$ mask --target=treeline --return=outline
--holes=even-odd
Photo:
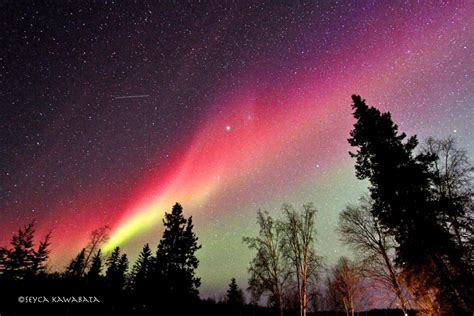
[[[473,246],[474,240],[473,214],[474,209],[472,183],[473,167],[469,162],[466,152],[457,148],[453,139],[437,140],[430,138],[420,149],[416,136],[406,139],[406,134],[398,132],[398,126],[392,121],[390,113],[383,113],[368,105],[358,96],[352,96],[355,122],[348,141],[357,150],[350,154],[355,160],[356,177],[369,180],[369,194],[362,196],[358,204],[347,206],[339,215],[338,232],[341,240],[354,250],[354,259],[342,257],[331,267],[324,267],[322,259],[314,252],[315,234],[315,208],[309,203],[298,212],[288,205],[283,205],[281,218],[273,218],[266,212],[258,211],[257,222],[260,229],[257,237],[244,239],[251,249],[256,249],[256,255],[250,265],[250,289],[255,302],[263,297],[282,314],[289,309],[296,309],[301,316],[309,311],[341,311],[348,315],[364,310],[370,305],[389,305],[400,309],[400,314],[447,315],[471,315],[474,310]]]
[[[406,135],[399,132],[390,115],[368,106],[359,96],[353,96],[353,111],[356,121],[348,142],[357,150],[349,155],[355,158],[356,177],[369,180],[369,193],[361,197],[358,203],[348,206],[339,213],[338,233],[341,240],[354,250],[354,258],[342,257],[330,267],[315,250],[317,211],[312,203],[304,204],[300,210],[284,204],[278,219],[264,210],[257,213],[258,234],[254,237],[244,237],[243,241],[255,254],[249,266],[249,302],[233,278],[222,300],[199,299],[200,278],[195,275],[199,262],[195,254],[201,247],[193,230],[192,217],[185,218],[180,204],[173,205],[171,213],[165,213],[163,235],[156,248],[144,245],[135,263],[131,264],[126,254],[118,246],[105,255],[101,249],[109,238],[109,228],[105,226],[92,232],[88,244],[73,258],[63,272],[50,272],[47,265],[50,252],[50,234],[35,246],[35,223],[27,225],[14,234],[8,247],[0,247],[0,315],[81,315],[88,313],[103,315],[194,315],[304,315],[308,314],[329,315],[341,313],[348,315],[397,315],[417,313],[427,315],[471,315],[474,310],[473,244],[474,240],[472,175],[474,170],[465,151],[458,149],[452,138],[441,140],[429,139],[421,148],[415,136],[406,139]],[[40,302],[43,298],[79,299],[84,301],[63,303]],[[388,306],[394,309],[361,313],[372,305]]]
[[[170,213],[165,214],[163,235],[154,253],[147,243],[143,248],[136,262],[131,267],[126,254],[117,247],[105,257],[100,249],[108,238],[109,230],[106,226],[92,232],[88,245],[69,263],[64,272],[48,273],[46,265],[50,250],[49,235],[35,248],[33,243],[34,237],[34,223],[27,225],[12,237],[10,248],[0,248],[0,280],[2,296],[0,309],[3,315],[8,315],[7,306],[11,315],[28,314],[58,314],[79,315],[87,311],[100,314],[115,315],[119,314],[128,315],[135,314],[144,315],[158,311],[172,311],[176,314],[184,313],[198,307],[200,302],[198,289],[200,285],[200,279],[194,275],[199,262],[194,253],[202,246],[197,244],[198,239],[193,231],[192,216],[186,219],[183,215],[181,204],[176,203]],[[61,300],[73,298],[73,303],[63,304],[51,302],[52,297],[60,297]]]
[[[69,263],[62,272],[50,272],[47,265],[50,252],[50,233],[35,247],[35,222],[25,226],[12,236],[9,247],[0,247],[0,315],[83,315],[88,313],[94,315],[251,315],[273,315],[273,308],[260,306],[256,304],[246,304],[243,292],[232,277],[225,296],[218,301],[211,299],[201,300],[199,296],[200,278],[196,277],[195,272],[199,262],[195,255],[196,251],[201,248],[193,229],[192,217],[185,218],[181,204],[177,203],[173,206],[171,213],[165,213],[163,236],[154,252],[148,244],[144,245],[135,263],[131,265],[126,254],[118,246],[105,255],[100,248],[109,240],[109,227],[105,226],[93,231],[87,244]]]

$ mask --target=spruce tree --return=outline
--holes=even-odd
[[[117,281],[117,275],[118,267],[120,256],[120,248],[116,247],[110,254],[106,261],[105,266],[106,264],[107,270],[106,268],[105,278],[109,287],[116,287]]]
[[[47,234],[44,240],[39,243],[39,244],[36,250],[34,246],[35,222],[33,221],[18,231],[18,233],[13,235],[10,242],[11,248],[0,247],[0,274],[7,278],[18,279],[30,278],[45,272],[46,267],[46,263],[49,257],[50,234]]]
[[[144,247],[140,253],[138,258],[132,269],[132,279],[135,289],[138,289],[144,286],[145,281],[149,276],[150,271],[153,260],[152,253],[148,243],[144,245]]]
[[[195,270],[198,266],[199,262],[194,253],[202,247],[197,244],[198,239],[193,230],[192,216],[185,220],[183,213],[183,207],[177,202],[173,207],[172,213],[165,213],[165,217],[163,221],[165,228],[162,239],[160,241],[156,255],[155,272],[158,284],[161,285],[160,295],[165,299],[165,302],[171,304],[177,300],[181,302],[192,302],[198,299],[198,289],[200,285],[200,279],[195,276]]]
[[[122,285],[126,284],[125,283],[126,277],[127,275],[129,262],[126,254],[122,254],[119,261],[118,268],[118,276],[120,279]]]
[[[80,278],[82,275],[82,271],[84,270],[85,258],[85,248],[83,248],[80,252],[70,263],[66,269],[65,274],[70,277]]]
[[[18,234],[13,235],[10,243],[12,248],[3,248],[2,253],[4,253],[3,266],[3,274],[14,279],[22,279],[26,276],[33,265],[34,251],[33,247],[34,231],[34,221],[18,231]]]
[[[107,282],[108,286],[115,291],[119,291],[123,288],[125,281],[125,275],[128,268],[128,260],[126,254],[121,255],[121,251],[119,247],[116,247],[112,252],[106,262],[107,269],[105,277]]]
[[[153,272],[154,257],[152,256],[152,252],[149,246],[149,244],[145,244],[140,253],[139,256],[132,269],[130,278],[131,284],[133,291],[133,297],[136,310],[146,309],[149,302],[153,301],[153,296],[156,286],[153,282],[152,274]]]
[[[100,279],[101,274],[102,270],[102,259],[101,250],[99,249],[97,253],[92,257],[92,262],[89,270],[87,274],[87,278],[92,281],[96,281]]]
[[[45,273],[46,269],[46,263],[48,260],[50,252],[49,245],[50,247],[50,238],[51,234],[49,233],[48,233],[43,241],[41,241],[38,247],[38,250],[33,250],[32,263],[31,271],[31,275],[35,275],[43,273]]]
[[[66,269],[66,274],[70,276],[75,276],[80,277],[83,269],[85,257],[85,249],[83,248],[79,253],[70,263]]]
[[[106,270],[106,275],[110,275],[109,276],[114,273],[117,269],[120,256],[120,248],[118,247],[116,247],[109,256],[106,261],[107,271]]]
[[[227,303],[230,305],[235,306],[242,305],[243,303],[243,294],[241,290],[238,286],[236,282],[235,278],[232,278],[227,291]]]

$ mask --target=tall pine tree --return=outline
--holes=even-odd
[[[119,247],[116,247],[112,252],[106,262],[107,269],[105,277],[108,285],[114,292],[118,292],[122,290],[125,284],[126,273],[128,268],[128,260],[126,254],[121,254],[121,251]]]
[[[149,244],[145,244],[141,251],[137,260],[132,268],[130,280],[133,291],[133,298],[136,310],[138,311],[143,309],[147,309],[149,302],[153,301],[154,297],[153,297],[156,285],[153,282],[152,276],[154,260]]]
[[[49,233],[48,233],[43,241],[40,242],[37,250],[33,250],[32,263],[31,270],[30,268],[30,273],[31,275],[35,275],[43,273],[45,273],[46,269],[46,262],[48,261],[50,250],[49,248],[50,244],[50,238],[51,234]]]
[[[350,153],[356,160],[356,174],[359,179],[368,179],[370,183],[370,193],[373,200],[372,214],[395,238],[399,245],[397,249],[397,264],[404,269],[409,284],[416,285],[415,292],[421,296],[429,292],[436,292],[439,306],[461,306],[468,309],[470,299],[465,287],[460,288],[461,283],[458,262],[459,253],[449,234],[440,222],[444,216],[433,198],[431,187],[432,177],[429,166],[437,158],[432,155],[422,154],[415,155],[414,151],[418,143],[416,136],[406,139],[406,133],[398,133],[398,126],[392,121],[390,113],[383,113],[372,107],[367,106],[360,96],[353,95],[353,106],[356,122],[348,140],[351,146],[357,147],[357,153]]]
[[[163,221],[165,228],[162,238],[160,241],[156,255],[155,271],[158,283],[161,288],[160,295],[164,298],[166,303],[173,304],[173,302],[192,302],[198,299],[198,289],[200,285],[200,279],[195,276],[195,270],[198,266],[199,262],[194,253],[202,247],[197,243],[198,239],[193,230],[192,216],[185,220],[183,213],[183,207],[177,202],[173,207],[172,213],[165,213],[165,217]]]
[[[243,295],[242,291],[237,284],[235,278],[232,278],[227,291],[227,302],[229,305],[236,306],[242,305],[244,302]]]
[[[87,278],[91,281],[97,281],[100,279],[102,270],[102,259],[101,250],[99,249],[97,253],[92,257],[92,262],[89,270],[87,274]]]
[[[151,250],[148,243],[144,245],[144,247],[140,253],[138,258],[132,269],[132,277],[133,287],[138,291],[145,285],[145,281],[149,278],[150,270],[153,262],[153,258]]]

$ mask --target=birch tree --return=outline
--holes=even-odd
[[[380,225],[371,213],[372,204],[370,198],[363,196],[358,206],[349,206],[340,213],[338,230],[344,243],[353,247],[364,266],[363,273],[368,277],[373,279],[379,283],[385,288],[395,295],[404,314],[407,314],[407,300],[400,281],[400,271],[395,267],[394,260],[395,248],[396,242]]]
[[[281,229],[273,218],[265,211],[263,212],[259,210],[257,214],[257,221],[259,228],[259,233],[257,237],[244,237],[243,242],[247,244],[249,248],[257,251],[256,256],[252,259],[249,269],[250,277],[249,282],[249,286],[255,299],[259,299],[264,293],[269,293],[271,301],[275,307],[279,310],[280,315],[283,315],[284,289],[289,279],[289,271],[287,262],[282,251],[282,244],[283,238]]]
[[[321,258],[316,255],[314,248],[315,234],[316,236],[315,225],[315,216],[317,212],[312,203],[304,204],[302,212],[298,212],[290,205],[283,205],[284,220],[280,223],[283,234],[283,247],[285,255],[291,265],[296,281],[299,305],[299,316],[305,316],[307,311],[308,303],[309,281],[311,276],[315,274],[320,268]]]
[[[363,277],[360,268],[360,266],[345,257],[341,257],[336,265],[332,270],[332,278],[330,281],[330,286],[334,288],[331,290],[337,293],[336,297],[341,300],[347,315],[354,316],[357,309],[357,304],[363,295],[364,290],[362,282]]]

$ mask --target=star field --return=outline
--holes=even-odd
[[[311,200],[319,210],[317,250],[331,262],[351,250],[342,247],[334,230],[339,212],[347,203],[355,203],[367,184],[356,180],[347,142],[352,123],[350,95],[357,92],[371,105],[390,112],[403,131],[421,138],[455,136],[459,145],[473,155],[473,51],[472,2],[428,2],[420,4],[373,1],[339,3],[303,1],[292,4],[268,2],[149,4],[110,1],[101,3],[80,2],[67,4],[3,2],[0,6],[0,244],[5,244],[18,227],[36,218],[39,234],[53,230],[52,266],[61,270],[68,260],[82,248],[92,230],[108,223],[113,229],[107,249],[119,245],[134,259],[146,241],[155,247],[161,236],[161,217],[177,200],[183,205],[185,214],[193,216],[196,231],[203,246],[198,255],[201,262],[198,272],[203,281],[201,292],[205,297],[222,292],[232,276],[242,285],[247,279],[247,265],[252,255],[241,241],[243,236],[256,235],[255,217],[259,207],[278,215],[278,209],[285,201],[299,206]]]

